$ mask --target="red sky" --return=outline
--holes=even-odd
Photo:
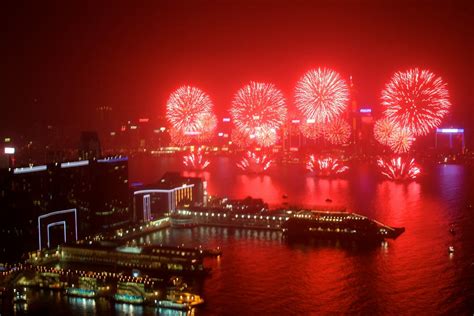
[[[445,123],[474,126],[472,72],[474,68],[474,7],[460,1],[356,1],[230,1],[142,1],[118,5],[116,1],[102,2],[65,1],[58,5],[51,2],[12,2],[1,9],[1,32],[2,44],[0,101],[4,110],[0,119],[0,131],[14,130],[35,122],[55,124],[72,124],[80,129],[86,127],[97,105],[113,106],[115,116],[120,119],[159,116],[169,93],[182,84],[195,84],[212,96],[218,112],[225,112],[236,90],[251,80],[270,81],[282,89],[291,106],[295,82],[308,69],[319,66],[330,66],[347,78],[352,75],[359,91],[359,102],[377,107],[380,91],[394,71],[414,66],[425,67],[440,75],[448,82],[453,104],[453,114]]]

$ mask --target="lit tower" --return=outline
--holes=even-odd
[[[358,114],[358,108],[357,99],[356,97],[358,92],[356,89],[352,79],[352,74],[349,78],[349,89],[350,93],[349,108],[349,117],[352,122],[352,130],[353,144],[357,144],[359,139],[358,138],[357,128],[358,126],[357,122]]]

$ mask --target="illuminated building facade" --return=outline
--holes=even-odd
[[[0,230],[0,256],[8,261],[18,259],[24,252],[47,247],[51,247],[77,240],[93,233],[104,232],[108,229],[117,227],[128,222],[129,216],[128,159],[124,157],[93,160],[84,160],[18,168],[4,169],[0,171],[0,208],[4,213],[2,217],[2,226]]]
[[[139,187],[134,189],[133,196],[133,222],[146,222],[152,220],[158,219],[175,210],[192,206],[205,206],[206,197],[205,183],[201,178],[182,177],[177,173],[167,172],[156,184]]]

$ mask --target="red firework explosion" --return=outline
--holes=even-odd
[[[337,72],[326,68],[319,68],[316,70],[312,70],[306,73],[297,83],[295,93],[295,102],[297,107],[306,119],[312,119],[319,123],[324,123],[329,122],[336,118],[346,109],[349,98],[349,92],[347,84]]]
[[[408,129],[404,128],[395,128],[392,133],[388,140],[388,144],[393,152],[399,154],[403,153],[407,153],[410,149],[413,143],[414,139],[413,135]]]
[[[316,139],[320,138],[324,134],[323,125],[315,122],[311,120],[306,120],[308,121],[302,122],[299,126],[299,128],[304,137],[315,140]]]
[[[333,121],[324,125],[324,138],[329,142],[334,145],[340,145],[345,144],[349,141],[351,133],[351,126],[343,119],[338,118]]]
[[[266,171],[270,167],[273,162],[268,156],[262,153],[257,153],[248,151],[245,156],[241,160],[241,161],[236,164],[238,168],[244,171],[254,173],[260,173]]]
[[[231,140],[234,145],[240,148],[244,148],[250,146],[252,142],[252,139],[250,139],[249,135],[240,131],[239,129],[235,128],[234,128],[231,133]]]
[[[305,167],[312,172],[316,173],[321,176],[330,176],[343,173],[347,171],[349,167],[339,160],[335,158],[327,157],[329,158],[316,159],[314,155],[311,155]]]
[[[391,180],[407,180],[414,179],[422,172],[416,163],[414,158],[408,159],[404,159],[401,157],[396,157],[398,158],[393,158],[387,161],[381,158],[378,159],[377,163],[380,169],[381,174]]]
[[[170,128],[169,131],[170,136],[171,140],[171,143],[176,146],[184,146],[188,144],[192,141],[192,137],[185,135],[179,131],[174,128]]]
[[[272,133],[280,128],[286,119],[287,111],[285,100],[282,93],[273,84],[252,82],[250,84],[240,89],[235,95],[230,112],[233,120],[240,131],[248,135],[253,135],[254,138],[263,137],[268,138],[268,133]]]
[[[276,143],[278,139],[277,131],[273,128],[268,130],[262,129],[264,128],[259,128],[254,135],[250,135],[250,138],[255,140],[256,144],[263,147],[268,147]]]
[[[204,158],[204,156],[201,150],[199,148],[197,152],[188,154],[183,157],[183,163],[186,167],[191,169],[194,170],[203,170],[209,166],[210,162]]]
[[[206,142],[210,140],[214,137],[214,132],[217,126],[217,119],[215,115],[213,114],[207,114],[209,115],[204,115],[202,119],[202,128],[199,134],[197,132],[195,138],[200,142]]]
[[[167,110],[166,117],[171,126],[178,132],[185,135],[196,135],[207,131],[210,127],[209,122],[214,116],[212,113],[212,108],[213,106],[210,97],[198,88],[187,86],[183,86],[172,93],[167,102]]]
[[[407,128],[413,135],[418,136],[428,134],[430,130],[439,126],[442,120],[448,112],[451,105],[447,88],[447,84],[439,77],[427,70],[421,70],[417,68],[402,72],[398,72],[393,75],[390,81],[382,92],[382,104],[385,108],[384,114],[392,121],[403,128]]]
[[[374,137],[380,144],[389,146],[389,141],[395,131],[400,128],[397,125],[386,118],[384,118],[376,121],[374,125]]]

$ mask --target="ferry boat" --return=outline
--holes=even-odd
[[[125,294],[120,293],[116,293],[114,296],[114,298],[115,302],[119,303],[136,304],[142,304],[144,303],[144,299],[143,296],[139,295]]]
[[[193,308],[199,305],[204,303],[204,301],[199,295],[185,292],[177,292],[173,291],[167,295],[166,299],[158,300],[157,302],[157,306],[162,308],[182,310],[188,310]]]
[[[21,303],[25,303],[27,302],[26,289],[27,288],[16,288],[14,289],[13,290],[13,303],[17,304]]]
[[[66,290],[66,295],[75,297],[88,298],[95,298],[97,295],[96,291],[92,289],[78,288],[72,287],[68,287]]]
[[[172,228],[191,228],[197,226],[195,222],[191,212],[190,211],[182,210],[181,210],[173,212],[170,216],[170,224]]]
[[[344,239],[374,241],[380,241],[387,238],[391,239],[395,239],[405,231],[405,228],[396,228],[385,225],[379,222],[358,214],[348,212],[330,211],[303,210],[296,213],[281,225],[284,235],[290,238],[304,238],[311,237],[337,239]]]

